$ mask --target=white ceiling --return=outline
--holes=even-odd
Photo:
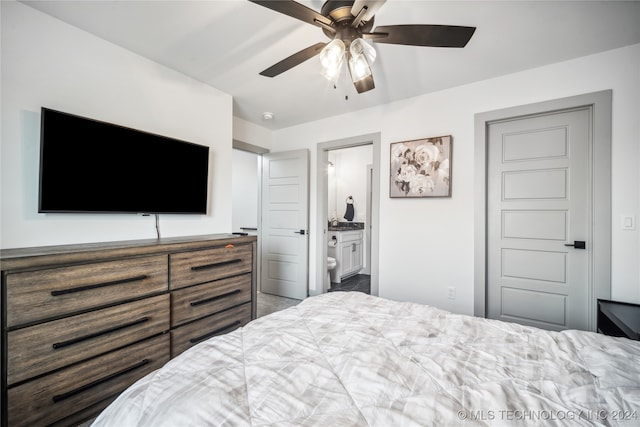
[[[22,2],[84,30],[210,85],[233,96],[235,116],[271,129],[286,127],[419,95],[640,42],[640,1],[464,1],[388,0],[375,16],[375,25],[418,24],[440,24],[474,26],[478,28],[465,49],[451,49],[375,44],[378,56],[373,68],[376,89],[359,95],[345,76],[340,80],[336,89],[319,74],[319,61],[316,57],[274,78],[259,76],[259,72],[294,53],[315,43],[329,41],[319,28],[244,0],[177,1],[49,1]],[[300,0],[305,5],[319,12],[324,0]],[[263,121],[262,112],[274,113],[274,120]]]

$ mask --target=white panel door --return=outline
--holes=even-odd
[[[263,154],[262,181],[262,222],[261,245],[262,255],[261,278],[261,292],[290,298],[305,299],[308,295],[308,149],[283,152]]]
[[[535,326],[551,330],[576,329],[589,330],[590,297],[589,293],[590,249],[590,198],[591,190],[589,162],[590,132],[590,110],[582,109],[496,122],[489,125],[488,167],[487,242],[487,301],[488,317]],[[570,245],[575,241],[585,241],[585,250]]]

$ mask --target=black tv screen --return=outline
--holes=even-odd
[[[62,112],[42,107],[41,115],[39,213],[140,213],[207,214],[209,147]]]

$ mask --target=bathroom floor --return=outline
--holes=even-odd
[[[341,283],[331,283],[331,286],[328,292],[341,291],[357,291],[369,294],[371,293],[370,280],[370,275],[359,274],[346,279],[341,281]]]

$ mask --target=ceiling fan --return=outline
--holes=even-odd
[[[306,48],[263,70],[260,74],[267,77],[274,77],[319,54],[323,75],[335,84],[339,77],[343,64],[346,60],[355,88],[359,94],[375,88],[371,67],[376,55],[375,50],[365,39],[378,43],[418,46],[462,48],[467,44],[475,31],[475,27],[445,25],[402,25],[378,26],[372,31],[375,14],[387,0],[327,0],[319,13],[293,0],[248,0],[254,3],[321,28],[332,41],[326,43],[320,42]]]

